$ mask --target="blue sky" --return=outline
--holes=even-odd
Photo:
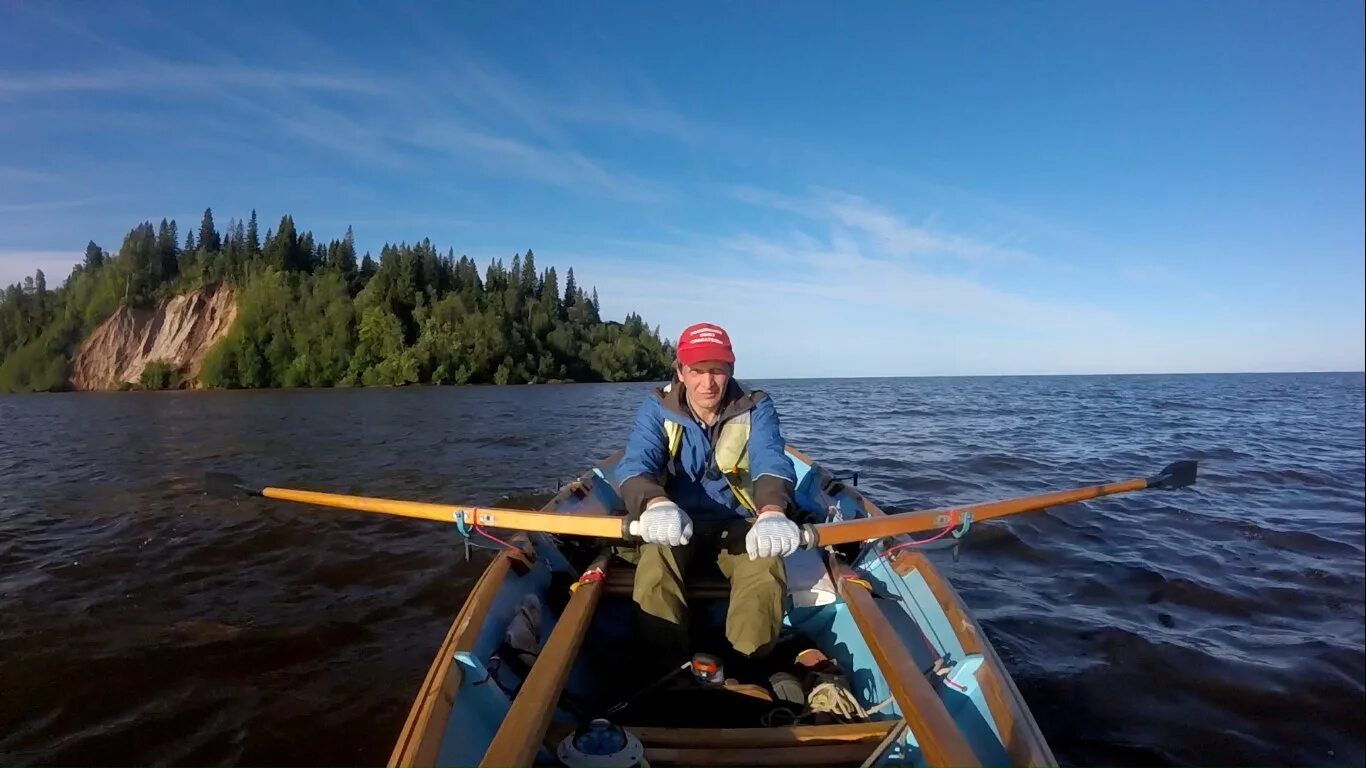
[[[0,284],[43,267],[52,281],[66,274],[90,238],[111,250],[137,221],[176,217],[183,233],[211,205],[221,225],[256,208],[265,228],[286,212],[325,239],[353,225],[361,249],[425,237],[485,263],[533,247],[540,265],[573,266],[581,283],[598,286],[607,317],[637,311],[670,336],[697,319],[726,324],[736,342],[742,377],[1354,369],[1366,367],[1363,294],[1363,15],[1361,2],[788,3],[485,3],[454,5],[321,3],[47,4],[0,1]]]

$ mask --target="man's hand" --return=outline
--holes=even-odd
[[[793,553],[800,547],[801,533],[799,527],[780,510],[765,508],[758,517],[746,537],[746,550],[751,560],[768,557],[783,557]]]
[[[674,503],[666,499],[653,499],[639,518],[639,535],[644,542],[674,547],[688,544],[693,532],[693,523],[686,513]]]

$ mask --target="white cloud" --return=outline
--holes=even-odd
[[[836,190],[818,190],[816,194],[805,198],[792,197],[746,185],[731,188],[731,195],[742,202],[792,214],[814,221],[828,222],[871,241],[877,247],[872,251],[876,256],[895,257],[950,257],[962,261],[978,263],[986,261],[1027,263],[1041,261],[1038,256],[1027,251],[987,240],[948,233],[925,225],[913,225],[884,208],[860,196]]]
[[[827,210],[841,224],[864,233],[873,238],[884,253],[894,256],[944,255],[970,260],[1004,259],[1026,261],[1036,261],[1037,257],[1027,252],[976,239],[934,231],[923,226],[910,225],[884,209],[858,196],[833,192],[826,201]]]
[[[594,190],[617,199],[640,202],[654,202],[662,194],[653,184],[628,174],[611,172],[578,151],[545,149],[510,137],[488,134],[447,121],[424,126],[416,126],[393,135],[400,142],[466,158],[481,163],[490,163],[496,168],[510,170],[526,178],[565,188]]]
[[[597,286],[602,292],[604,315],[615,318],[637,310],[671,337],[693,322],[708,320],[730,327],[742,358],[741,374],[755,377],[1038,372],[1078,370],[1095,363],[1098,337],[1127,338],[1134,333],[1121,318],[1084,300],[1069,302],[1050,301],[995,286],[969,274],[955,274],[920,263],[919,237],[933,237],[925,246],[971,263],[983,250],[969,237],[940,231],[924,236],[885,210],[854,196],[831,196],[805,201],[747,188],[737,193],[754,202],[798,215],[779,235],[744,231],[723,237],[695,233],[663,244],[604,242],[596,255],[538,252],[543,258],[574,265],[581,284]],[[833,212],[826,199],[846,206],[844,218]],[[812,234],[811,225],[829,227],[825,234]]]
[[[0,100],[13,115],[20,115],[27,99],[92,92],[148,92],[172,103],[211,103],[220,110],[207,130],[239,133],[259,144],[261,127],[320,149],[366,163],[399,170],[430,166],[434,156],[454,161],[452,171],[476,166],[498,177],[518,178],[630,202],[651,203],[663,197],[662,188],[631,174],[611,168],[576,145],[573,128],[608,126],[684,140],[691,134],[691,123],[665,106],[635,102],[630,96],[563,97],[560,93],[538,91],[512,75],[458,53],[437,56],[426,54],[413,66],[427,75],[421,83],[319,62],[317,70],[228,62],[205,64],[170,61],[108,42],[116,61],[99,69],[47,72],[0,72]],[[97,108],[103,125],[121,125],[119,106]],[[224,119],[223,107],[249,119]]]

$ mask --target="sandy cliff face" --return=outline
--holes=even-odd
[[[195,384],[204,357],[208,350],[228,333],[236,316],[236,302],[232,289],[225,283],[166,299],[153,309],[121,308],[98,328],[81,346],[74,358],[71,369],[71,386],[78,390],[118,389],[123,382],[137,384],[146,365],[153,361],[161,361],[177,368],[188,383]]]

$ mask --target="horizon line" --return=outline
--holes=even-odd
[[[920,374],[901,374],[842,376],[738,376],[734,378],[745,380],[788,381],[805,380],[847,380],[925,378],[979,378],[1072,377],[1139,376],[1196,376],[1219,375],[1291,375],[1314,374],[1359,374],[1366,375],[1366,370],[1318,369],[1311,370],[1239,371],[1179,371],[1157,372],[1058,373]]]

